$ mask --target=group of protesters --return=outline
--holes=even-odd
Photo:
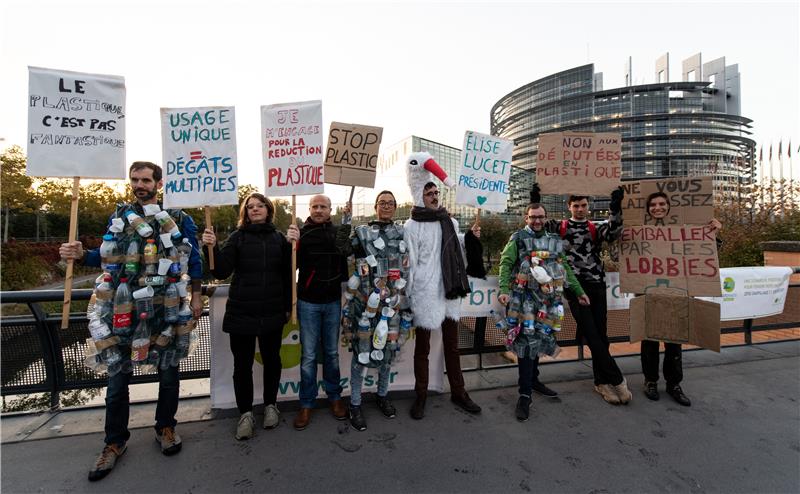
[[[284,233],[274,225],[275,208],[269,197],[253,192],[242,201],[236,230],[220,245],[212,228],[205,229],[200,236],[205,257],[215,259],[212,275],[221,280],[232,276],[222,328],[228,335],[234,366],[232,379],[239,418],[234,437],[241,441],[255,435],[253,368],[257,343],[263,365],[263,429],[275,428],[281,421],[277,398],[282,366],[280,354],[283,328],[290,321],[293,303],[292,278],[296,276],[297,310],[301,348],[299,409],[292,423],[296,430],[309,427],[318,394],[317,361],[322,360],[322,381],[332,415],[362,432],[367,428],[361,393],[365,369],[378,369],[376,405],[382,416],[394,419],[397,410],[388,398],[390,367],[413,322],[415,398],[409,412],[414,420],[424,419],[428,388],[431,333],[440,331],[452,403],[469,413],[478,415],[482,408],[468,396],[461,369],[458,342],[461,299],[470,292],[468,276],[485,278],[480,226],[477,222],[461,235],[458,223],[441,204],[437,178],[446,185],[453,184],[429,153],[414,153],[407,157],[408,181],[414,204],[408,221],[396,222],[397,201],[393,192],[385,189],[375,196],[376,220],[353,229],[349,202],[344,209],[340,226],[332,223],[330,197],[315,194],[309,201],[309,215],[301,227],[292,223]],[[533,391],[550,398],[559,394],[538,380],[539,356],[557,354],[555,336],[564,314],[564,298],[577,324],[577,334],[591,349],[595,391],[609,404],[627,404],[633,399],[626,380],[608,349],[605,273],[600,256],[603,242],[611,242],[621,234],[623,188],[612,190],[609,220],[596,222],[589,220],[589,197],[572,195],[568,200],[570,219],[549,221],[536,185],[524,214],[525,226],[511,236],[501,255],[498,300],[508,310],[496,320],[508,334],[507,343],[518,359],[519,395],[514,415],[522,422],[529,419]],[[110,374],[106,395],[105,446],[89,472],[89,481],[104,478],[127,448],[129,405],[128,387],[132,370]],[[159,383],[155,430],[163,455],[178,454],[183,443],[175,430],[179,388],[177,362],[158,365]],[[110,224],[130,221],[129,230],[136,227],[125,211],[132,211],[155,229],[163,225],[146,214],[148,205],[160,205],[156,196],[163,183],[162,168],[150,162],[135,162],[128,170],[134,201],[117,209]],[[202,263],[196,225],[187,214],[169,209],[180,234],[193,248],[188,260],[192,317],[199,318],[202,312],[201,293]],[[691,405],[681,388],[681,345],[667,343],[664,366],[667,393],[683,406]],[[641,345],[646,397],[658,400],[658,342],[644,340]],[[86,251],[78,241],[61,244],[60,255],[88,266],[102,266],[98,250]],[[343,401],[339,364],[340,339],[352,349],[350,403]],[[165,348],[178,336],[159,318],[160,324],[150,325],[150,335]],[[141,286],[153,284],[156,306],[166,292],[141,262],[136,278]],[[666,215],[670,206],[661,193],[647,198],[648,213],[655,219]],[[342,303],[342,282],[348,282],[345,307]],[[298,272],[293,272],[292,249],[296,250]]]

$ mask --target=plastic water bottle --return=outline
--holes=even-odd
[[[515,290],[512,294],[507,313],[507,319],[509,327],[514,327],[518,325],[519,321],[519,312],[521,309],[521,294]]]
[[[153,234],[153,230],[147,222],[137,214],[132,211],[126,211],[126,217],[129,223],[136,231],[140,236],[144,237],[148,237]]]
[[[535,319],[533,311],[533,304],[530,300],[526,300],[523,304],[523,317],[522,328],[525,334],[533,334],[535,327]]]
[[[168,212],[163,210],[158,213],[155,216],[161,227],[161,231],[165,233],[169,233],[173,238],[180,237],[180,231],[177,225]]]
[[[150,334],[147,322],[149,316],[146,312],[139,315],[139,323],[133,335],[131,343],[131,361],[141,363],[147,361],[150,344]]]
[[[366,317],[371,318],[375,316],[380,302],[381,296],[380,298],[381,292],[380,288],[375,288],[369,298],[367,302],[367,307],[365,311]]]
[[[188,238],[183,238],[182,242],[178,247],[179,255],[180,271],[182,275],[187,274],[188,270],[188,264],[191,252],[192,252],[192,246]]]
[[[91,335],[93,340],[97,341],[105,339],[111,336],[112,334],[110,329],[106,323],[100,319],[90,319],[88,326]]]
[[[127,251],[125,256],[124,273],[130,277],[139,273],[140,259],[141,257],[139,251],[139,241],[136,239],[132,239],[128,246]]]
[[[347,283],[347,290],[344,297],[348,300],[351,300],[359,294],[359,289],[361,285],[361,279],[355,271],[348,280]]]
[[[185,299],[178,313],[178,326],[184,326],[189,324],[192,318],[192,311],[188,299]]]
[[[95,299],[94,310],[89,312],[94,314],[99,319],[103,320],[114,311],[114,290],[112,284],[112,278],[110,274],[105,274],[102,283],[99,284],[95,290]]]
[[[169,323],[174,323],[178,322],[179,316],[179,306],[180,300],[177,288],[175,284],[176,280],[175,278],[170,278],[169,283],[165,291],[164,298],[164,320]]]
[[[370,322],[365,312],[358,323],[358,362],[365,365],[369,362],[371,343],[371,334],[370,336],[371,329]]]
[[[113,328],[114,334],[125,336],[129,335],[132,323],[132,299],[130,290],[127,283],[127,277],[120,278],[120,283],[115,293],[113,305],[114,309],[113,320]]]
[[[394,312],[393,316],[389,319],[388,326],[388,334],[387,349],[392,352],[396,351],[398,347],[399,331],[400,324],[401,318],[399,312]]]
[[[101,267],[104,271],[108,271],[108,265],[112,263],[115,250],[117,243],[112,234],[106,234],[103,236],[103,240],[99,248],[99,252],[101,259]]]
[[[506,333],[508,329],[508,324],[505,317],[493,310],[490,310],[490,314],[495,324],[495,328],[499,331]]]
[[[156,275],[158,272],[158,252],[156,244],[154,239],[148,239],[146,244],[144,248],[143,254],[145,266],[145,273],[148,275]]]
[[[380,320],[376,326],[373,337],[372,345],[375,350],[381,350],[385,347],[388,334],[388,320],[394,315],[394,311],[387,307],[382,308],[382,314]],[[372,353],[372,358],[379,361],[383,359],[383,352],[381,351],[378,355],[374,350]]]
[[[180,276],[181,271],[181,267],[179,253],[176,247],[170,247],[167,251],[167,256],[172,262],[169,269],[168,274],[175,277]]]

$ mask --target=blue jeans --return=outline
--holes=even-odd
[[[300,326],[300,338],[302,349],[300,394],[299,399],[301,408],[313,408],[318,393],[317,372],[317,355],[318,349],[323,352],[323,376],[324,388],[330,402],[341,398],[342,388],[340,384],[340,375],[338,349],[338,341],[341,311],[341,305],[340,301],[318,304],[298,300],[297,308]],[[321,339],[321,348],[319,345]]]
[[[363,377],[365,366],[358,363],[357,355],[354,351],[351,363],[351,391],[350,404],[353,406],[361,406],[361,392],[363,381]],[[377,396],[386,397],[388,390],[391,366],[385,363],[378,368]]]
[[[122,371],[109,378],[106,396],[105,443],[121,445],[131,437],[128,429],[129,415],[129,384],[133,373]],[[155,428],[158,432],[165,427],[175,427],[177,423],[175,416],[177,411],[179,398],[179,368],[175,366],[170,366],[163,370],[159,366],[159,385],[158,398],[155,415]]]

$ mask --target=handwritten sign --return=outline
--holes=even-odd
[[[196,108],[161,108],[162,146],[164,169],[164,207],[169,208],[212,206],[238,204],[238,165],[236,149],[235,112],[233,107],[200,107]]]
[[[357,186],[370,188],[374,187],[379,149],[382,136],[382,128],[363,125],[332,122],[330,129],[328,143],[325,158],[325,182],[335,184]]]
[[[471,131],[465,132],[456,193],[456,203],[484,209],[489,211],[506,212],[509,193],[512,154],[514,142],[493,136]]]
[[[687,290],[689,296],[720,296],[719,269],[714,229],[707,225],[683,225],[681,226],[633,226],[624,228],[619,241],[620,255],[620,284],[622,292],[639,294],[644,293],[648,287],[658,286],[683,289]]]
[[[125,100],[126,94],[124,77],[82,73],[34,67],[29,67],[27,174],[31,176],[121,179],[126,178],[125,159]]]
[[[660,225],[707,224],[713,217],[714,211],[713,188],[713,179],[709,176],[703,177],[691,177],[644,180],[633,182],[626,182],[622,185],[625,190],[625,197],[623,201],[623,216],[626,225]],[[650,195],[657,192],[662,192],[667,195],[668,211],[665,218],[653,218],[648,214],[646,201]]]
[[[537,179],[543,193],[554,194],[608,195],[620,183],[621,171],[621,135],[617,133],[589,133],[563,132],[561,133],[540,134],[536,168]]]
[[[322,139],[322,105],[320,100],[261,106],[262,135],[261,133],[263,160],[265,175],[265,190],[267,195],[302,195],[322,193],[324,185]]]

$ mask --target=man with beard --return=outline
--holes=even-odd
[[[139,249],[133,256],[134,260],[123,267],[119,264],[106,264],[105,268],[111,278],[112,288],[116,289],[127,276],[129,287],[139,288],[137,281],[150,285],[156,297],[163,299],[167,285],[163,277],[145,276],[145,265],[139,259],[144,247],[144,237],[151,237],[157,247],[159,255],[164,258],[163,240],[159,234],[162,230],[160,220],[154,216],[157,212],[166,221],[157,198],[157,192],[163,185],[162,168],[151,162],[136,161],[129,168],[130,185],[136,202],[120,204],[111,218],[109,233],[115,238],[120,253],[128,253],[128,247],[135,243]],[[106,399],[105,446],[88,475],[90,481],[98,480],[106,476],[126,449],[126,443],[130,436],[128,428],[129,410],[129,395],[128,388],[133,371],[131,359],[131,335],[136,325],[137,317],[125,325],[112,323],[115,337],[121,338],[118,346],[122,361],[119,371],[112,373],[110,367]],[[181,438],[175,431],[179,392],[179,363],[180,357],[176,358],[175,337],[158,351],[159,390],[155,416],[156,441],[160,444],[162,453],[168,455],[177,454],[182,448]],[[191,311],[195,320],[201,316],[203,308],[201,294],[202,268],[196,236],[196,226],[190,216],[178,209],[164,211],[179,229],[181,235],[173,234],[172,239],[187,239],[191,249],[188,260],[188,273],[192,281]],[[101,267],[100,249],[84,250],[80,241],[72,241],[60,245],[59,252],[63,259],[80,260],[84,266]],[[163,304],[156,303],[154,312],[147,321],[151,335],[159,336],[171,326],[165,321]],[[110,313],[102,318],[105,324],[113,319]],[[147,229],[144,224],[149,225],[150,231],[146,236]]]

